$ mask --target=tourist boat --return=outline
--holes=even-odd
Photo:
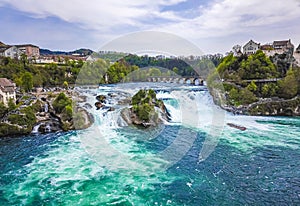
[[[227,123],[228,126],[238,129],[242,131],[245,131],[247,128],[243,126],[238,125],[231,123]]]

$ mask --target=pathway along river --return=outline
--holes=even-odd
[[[212,153],[203,161],[199,162],[199,154],[208,135],[212,114],[212,100],[205,87],[184,87],[177,85],[167,88],[167,84],[152,84],[148,85],[158,91],[158,97],[163,99],[171,115],[171,121],[154,130],[147,130],[143,131],[132,127],[126,127],[124,122],[120,120],[118,113],[121,107],[116,107],[116,111],[108,112],[91,109],[95,117],[95,124],[89,129],[82,131],[9,138],[0,138],[0,205],[196,205],[300,205],[300,168],[299,164],[300,156],[300,118],[235,116],[225,112],[224,123],[224,128]],[[116,98],[132,94],[140,87],[148,87],[144,84],[122,84],[82,92],[89,96],[88,101],[92,106],[96,100],[94,95],[112,93],[118,95],[107,103],[115,105]],[[196,107],[198,111],[191,111],[190,118],[196,118],[197,125],[183,119],[183,112],[190,112],[181,108],[189,100],[197,102]],[[181,159],[177,162],[172,160],[172,157],[159,155],[170,147],[174,141],[178,141],[173,154],[183,154]],[[243,131],[227,126],[227,122],[246,126],[247,130]],[[195,136],[186,153],[181,153],[181,149],[186,150],[186,140]]]

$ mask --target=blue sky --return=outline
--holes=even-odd
[[[282,40],[291,38],[296,47],[300,42],[300,0],[249,0],[245,1],[235,0],[134,0],[62,0],[0,0],[0,41],[8,44],[29,43],[35,44],[43,48],[48,48],[54,50],[71,50],[79,48],[90,48],[97,51],[106,43],[116,38],[129,33],[143,31],[161,31],[177,35],[193,43],[205,53],[224,53],[230,50],[234,44],[244,45],[249,39],[262,43],[267,43],[276,40]]]

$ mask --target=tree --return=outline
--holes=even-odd
[[[257,90],[257,86],[254,81],[251,81],[251,82],[247,87],[248,90],[252,92],[256,92]]]
[[[33,87],[33,77],[31,73],[27,72],[25,72],[22,76],[21,80],[22,84],[22,88],[23,88],[25,92],[29,92]]]
[[[63,86],[63,88],[68,89],[69,88],[68,83],[67,81],[64,81]]]
[[[267,56],[260,50],[254,54],[250,55],[247,59],[242,61],[239,70],[239,74],[241,75],[242,79],[261,79],[274,78],[278,76],[275,66]]]
[[[236,88],[232,88],[229,92],[228,97],[229,95],[229,103],[232,105],[239,105],[239,93],[237,89]]]
[[[242,89],[239,93],[241,102],[241,104],[250,104],[256,101],[257,101],[257,97],[249,90],[246,88]]]
[[[179,69],[176,67],[175,67],[172,69],[174,73],[179,74]]]
[[[279,82],[279,96],[286,99],[292,98],[297,95],[298,89],[298,83],[294,73],[293,69],[289,69],[285,78]]]
[[[72,106],[72,100],[65,95],[64,93],[60,93],[53,102],[53,106],[54,110],[58,113],[62,113],[66,106]]]
[[[263,98],[264,97],[267,98],[272,97],[276,95],[278,91],[278,87],[276,83],[271,83],[267,84],[264,84],[261,90],[261,94]]]
[[[1,118],[8,112],[8,108],[1,102],[0,103],[0,118]]]
[[[11,111],[15,110],[17,108],[15,103],[13,99],[11,97],[8,102],[8,110]]]
[[[28,59],[26,54],[22,53],[20,57],[21,61],[23,64],[23,65],[25,69],[27,62],[28,64]]]

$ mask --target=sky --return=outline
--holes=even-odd
[[[296,48],[300,42],[300,0],[249,0],[245,1],[237,0],[83,0],[0,0],[0,41],[7,44],[18,44],[29,43],[37,45],[41,48],[45,48],[53,50],[63,50],[68,51],[80,48],[88,48],[98,51],[106,44],[115,39],[131,33],[146,31],[166,32],[180,37],[194,44],[205,54],[226,53],[236,44],[243,45],[251,39],[262,44],[272,42],[276,40],[284,40],[291,39]]]

